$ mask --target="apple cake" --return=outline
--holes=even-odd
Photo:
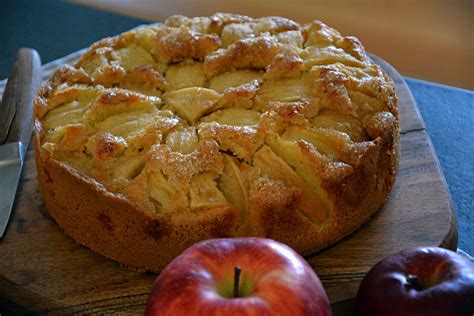
[[[396,96],[393,81],[369,58],[359,40],[350,36],[346,37],[319,21],[301,24],[279,17],[252,18],[239,15],[218,13],[210,17],[171,16],[164,23],[141,27],[95,43],[75,64],[62,66],[39,91],[35,101],[35,137],[37,170],[47,209],[63,230],[81,244],[126,266],[141,270],[159,271],[186,248],[201,240],[219,237],[262,236],[283,242],[303,255],[309,255],[337,241],[354,231],[376,212],[389,194],[397,173],[399,133]]]

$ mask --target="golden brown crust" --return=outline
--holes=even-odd
[[[216,237],[262,236],[280,240],[306,255],[330,245],[356,229],[374,214],[388,195],[396,177],[399,139],[397,101],[391,79],[368,58],[360,42],[355,37],[345,37],[317,20],[304,26],[280,17],[255,18],[219,13],[211,17],[195,18],[173,16],[161,26],[148,26],[97,42],[75,65],[61,67],[40,91],[35,101],[36,131],[35,139],[37,169],[47,208],[64,231],[80,243],[127,266],[142,270],[159,271],[180,252],[199,240]]]
[[[37,157],[37,167],[40,185],[44,195],[46,207],[62,229],[80,243],[103,255],[114,259],[127,266],[140,270],[160,271],[175,257],[194,243],[217,236],[231,236],[230,232],[234,230],[238,217],[235,210],[229,207],[218,208],[206,213],[196,213],[158,219],[146,209],[141,209],[131,203],[125,196],[112,193],[108,191],[99,183],[89,177],[85,177],[69,166],[53,159],[44,159],[41,152],[40,137],[42,133],[40,123],[36,121],[35,149]]]

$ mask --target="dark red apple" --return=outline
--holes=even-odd
[[[226,239],[212,239],[195,244],[172,261],[162,272],[156,280],[147,303],[146,315],[171,315],[178,316],[205,315],[209,316],[218,315],[286,315],[296,316],[303,315],[332,315],[331,308],[326,294],[317,276],[307,262],[291,248],[273,240],[261,238],[230,238]]]
[[[474,265],[471,261],[452,251],[436,247],[418,247],[396,253],[378,262],[367,274],[360,285],[357,296],[356,307],[357,315],[371,316],[372,315],[383,316],[400,315],[409,316],[413,315],[474,316]]]

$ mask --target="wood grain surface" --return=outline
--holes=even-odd
[[[125,312],[129,314],[142,314],[156,274],[134,272],[78,244],[62,232],[46,211],[37,183],[33,148],[29,148],[25,167],[17,195],[15,209],[9,226],[4,238],[0,243],[0,298],[13,303],[28,312],[55,314],[81,314]],[[455,250],[457,243],[457,230],[455,216],[445,181],[425,127],[412,96],[400,75],[387,63],[375,57],[395,81],[399,100],[401,135],[401,155],[398,179],[388,199],[379,212],[359,230],[333,246],[307,259],[319,276],[331,300],[335,315],[351,315],[353,302],[359,284],[368,269],[383,257],[401,249],[416,246],[442,246]]]

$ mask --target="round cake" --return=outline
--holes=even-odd
[[[369,58],[360,42],[354,37],[343,37],[335,30],[318,21],[302,25],[281,17],[252,18],[245,16],[219,13],[209,17],[171,16],[163,24],[141,27],[93,44],[74,66],[66,65],[59,68],[39,92],[35,102],[35,137],[37,170],[47,209],[65,232],[83,245],[126,266],[141,270],[161,271],[170,261],[188,247],[201,240],[219,237],[262,236],[283,242],[303,255],[309,255],[337,241],[357,229],[379,209],[391,190],[397,173],[399,136],[397,102],[392,80]]]

